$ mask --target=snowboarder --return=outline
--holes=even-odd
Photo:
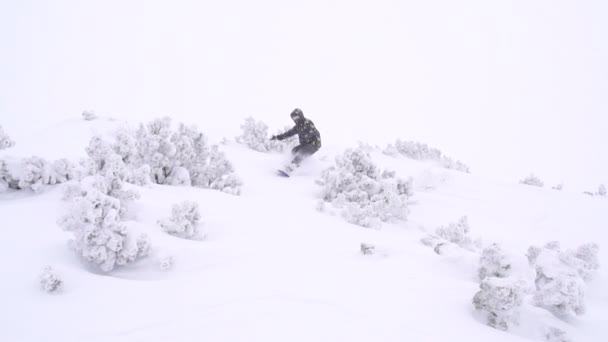
[[[292,154],[295,156],[292,162],[284,169],[287,176],[297,168],[304,159],[317,152],[321,147],[321,141],[320,134],[312,121],[304,117],[302,110],[296,108],[291,112],[291,117],[295,123],[295,126],[286,132],[282,134],[272,136],[270,140],[282,140],[292,136],[298,134],[300,144],[292,149]]]

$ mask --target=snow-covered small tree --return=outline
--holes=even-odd
[[[253,117],[249,117],[245,119],[245,122],[241,126],[242,131],[241,135],[236,137],[236,142],[245,145],[254,150],[261,152],[265,152],[269,151],[269,142],[268,127],[265,123],[261,121],[256,121]]]
[[[465,164],[444,155],[439,149],[430,147],[427,145],[422,143],[411,141],[403,141],[399,139],[393,144],[389,144],[383,152],[387,155],[394,156],[399,155],[399,154],[415,160],[428,160],[436,162],[444,168],[451,169],[463,172],[470,173],[469,167]]]
[[[51,163],[39,157],[33,156],[33,157],[22,159],[20,173],[18,176],[17,188],[22,189],[31,189],[39,193],[45,185],[52,185],[62,183],[74,178],[76,173],[75,165],[65,159],[61,159]]]
[[[547,328],[546,328],[543,336],[545,341],[548,342],[571,342],[571,339],[567,336],[566,332],[558,328],[554,327],[549,327]]]
[[[412,195],[412,187],[411,180],[398,179],[393,172],[381,172],[373,162],[369,154],[362,149],[347,149],[344,154],[337,157],[335,165],[323,171],[321,180],[317,183],[323,186],[322,196],[325,201],[330,202],[336,207],[342,209],[342,213],[348,222],[367,227],[377,227],[382,222],[406,219],[408,212],[407,203],[408,197]]]
[[[1,125],[0,126],[0,150],[6,149],[14,146],[16,144],[15,143],[10,137],[10,136],[5,133]]]
[[[592,244],[580,246],[579,250],[562,252],[559,247],[559,243],[549,243],[544,248],[531,247],[528,252],[529,261],[535,267],[536,273],[534,298],[536,305],[547,309],[559,316],[580,315],[585,312],[584,294],[585,292],[584,281],[580,273],[586,274],[587,270],[585,267],[592,269],[597,257],[597,251]],[[587,266],[583,258],[590,262]]]
[[[360,245],[360,250],[363,255],[370,255],[374,254],[375,248],[376,247],[370,244],[362,243]]]
[[[198,203],[191,201],[185,201],[174,205],[172,209],[172,215],[170,218],[159,220],[158,224],[162,227],[164,231],[172,235],[187,239],[200,239],[203,237],[199,230],[201,223],[201,215],[199,209]]]
[[[175,262],[175,258],[172,256],[165,256],[159,259],[159,268],[163,271],[167,271],[171,270],[174,266]]]
[[[474,250],[474,243],[472,239],[469,235],[470,229],[467,216],[463,216],[456,222],[449,223],[447,226],[441,226],[437,228],[435,232],[437,236],[438,236],[465,249]]]
[[[226,157],[224,153],[220,151],[217,145],[213,145],[210,150],[208,162],[199,174],[198,172],[193,179],[193,185],[218,190],[235,195],[239,195],[241,190],[242,182],[235,174],[233,165]]]
[[[7,168],[7,164],[4,160],[0,160],[0,193],[4,192],[11,188],[11,184],[15,182],[14,181],[12,177]]]
[[[39,280],[42,290],[48,293],[52,293],[60,290],[63,284],[63,281],[51,266],[46,266],[42,271],[39,276]]]
[[[511,262],[500,246],[497,244],[493,244],[483,249],[480,259],[480,267],[478,271],[479,278],[482,282],[487,277],[506,278],[510,274],[512,267]]]
[[[552,187],[553,191],[554,190],[560,191],[563,190],[563,183],[559,183],[561,184],[558,184]]]
[[[122,161],[127,165],[137,164],[138,160],[139,154],[138,156],[137,140],[134,133],[125,128],[117,130],[115,137],[115,140],[111,147],[114,152],[121,157]]]
[[[136,134],[137,145],[139,160],[139,166],[146,164],[150,166],[151,174],[151,179],[158,184],[165,184],[165,180],[169,175],[175,165],[175,156],[177,153],[177,148],[169,139],[171,135],[171,120],[167,117],[155,120],[145,125],[141,124]]]
[[[475,308],[485,315],[488,325],[497,329],[503,330],[507,330],[513,325],[518,323],[519,312],[522,305],[523,298],[526,293],[525,283],[520,280],[516,280],[509,278],[486,277],[480,284],[480,291],[475,294],[473,301]]]
[[[84,110],[82,113],[82,115],[83,119],[89,121],[94,120],[98,118],[97,114],[94,111],[90,110]]]
[[[538,177],[533,174],[528,175],[525,179],[519,181],[521,182],[518,183],[532,186],[543,187],[544,185],[544,183]]]
[[[108,181],[104,177],[97,175],[86,177],[80,182],[81,190],[80,195],[75,197],[67,214],[62,217],[58,222],[63,229],[72,233],[74,237],[71,243],[72,248],[85,259],[106,272],[110,271],[118,265],[124,265],[148,254],[150,246],[147,236],[141,235],[134,241],[126,226],[119,219],[119,214],[121,210],[120,200],[108,195],[109,190],[107,186]]]
[[[607,194],[606,186],[603,184],[601,184],[598,189],[597,195],[605,197]]]
[[[274,151],[281,152],[289,148],[293,147],[296,139],[294,136],[281,141],[275,140],[269,140],[268,127],[263,121],[256,121],[253,117],[245,118],[245,122],[241,126],[242,131],[240,135],[235,138],[236,142],[245,145],[254,150],[261,152],[265,152]],[[288,127],[281,131],[274,134],[277,135],[286,131],[292,127]]]

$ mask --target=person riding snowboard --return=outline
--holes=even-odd
[[[304,117],[302,110],[297,108],[292,111],[291,116],[292,120],[295,122],[295,126],[282,134],[272,136],[270,140],[282,140],[298,134],[300,144],[292,149],[292,154],[295,156],[291,164],[286,167],[286,171],[288,174],[297,168],[304,159],[317,152],[321,147],[321,139],[320,134],[312,121]]]

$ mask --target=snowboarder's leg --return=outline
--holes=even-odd
[[[299,166],[304,159],[307,158],[316,152],[319,149],[313,144],[302,144],[304,145],[299,145],[295,147],[292,151],[292,152],[295,156],[292,162],[292,164],[296,164],[296,167]]]

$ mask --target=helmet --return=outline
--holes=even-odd
[[[297,108],[291,112],[291,118],[294,119],[299,118],[303,118],[303,113],[301,109]]]

